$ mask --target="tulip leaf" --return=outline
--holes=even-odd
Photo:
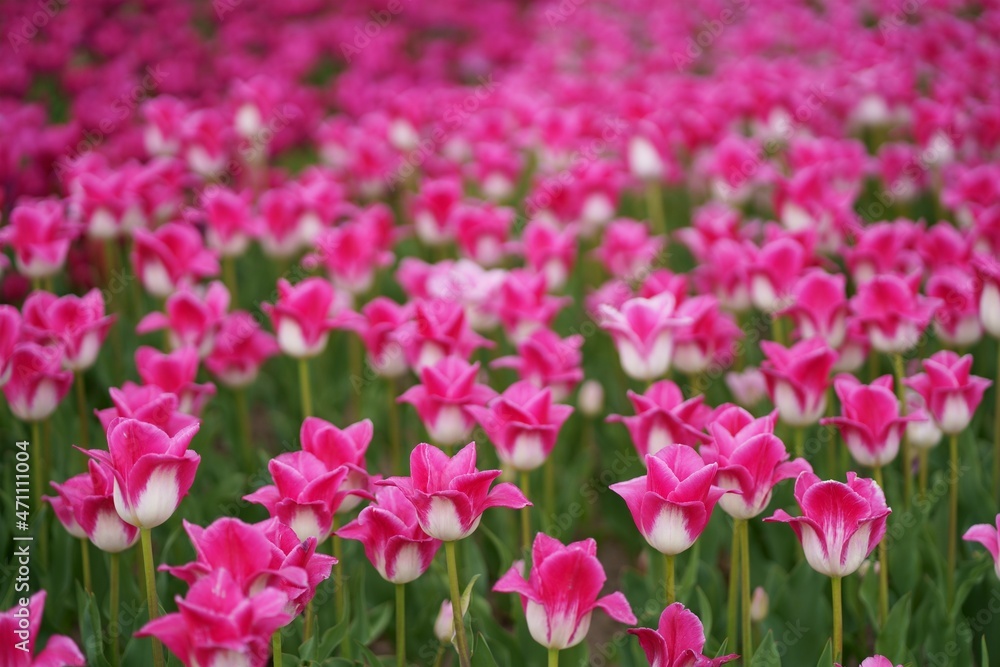
[[[471,579],[462,593],[461,600],[463,615],[468,612],[473,591],[475,584],[480,577],[480,574],[476,574]]]
[[[972,590],[981,583],[985,575],[994,570],[994,561],[984,553],[980,552],[971,564],[965,563],[960,564],[954,574],[957,584],[952,612],[954,622],[960,621],[962,614],[962,607]]]
[[[833,656],[832,641],[828,639],[823,652],[816,667],[834,667]]]
[[[781,663],[781,659],[776,646],[772,632],[768,632],[754,654],[749,667],[780,667]]]
[[[989,658],[987,644],[985,635],[983,635],[981,642],[981,656],[980,663],[981,667],[989,667]]]
[[[477,635],[474,651],[471,658],[471,663],[472,667],[497,667],[497,663],[487,643],[485,636],[481,633]]]
[[[389,625],[393,614],[393,604],[389,602],[385,602],[375,607],[368,615],[368,622],[366,625],[367,632],[359,639],[364,642],[367,646],[380,637]]]
[[[699,615],[702,622],[705,636],[710,638],[713,626],[713,617],[711,605],[702,588],[699,586],[695,588],[695,593]]]
[[[723,639],[722,643],[719,648],[716,652],[714,657],[719,658],[727,654],[728,646],[728,642],[729,640],[728,637]]]
[[[898,600],[891,610],[886,621],[886,625],[881,630],[876,641],[876,653],[887,657],[896,664],[902,659],[907,648],[907,639],[912,613],[912,599],[911,594],[907,593]]]
[[[355,642],[356,647],[358,648],[364,660],[364,664],[370,667],[382,667],[386,663],[366,646],[358,642]],[[295,664],[294,662],[290,664]]]
[[[104,652],[104,635],[102,631],[100,612],[94,594],[87,592],[77,583],[77,605],[81,628],[81,635],[84,649],[87,659],[87,664],[99,667],[105,667],[109,664]]]
[[[347,635],[349,622],[346,620],[325,631],[318,645],[316,654],[318,660],[326,660],[342,642]]]

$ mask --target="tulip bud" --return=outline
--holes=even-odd
[[[602,413],[604,405],[604,393],[603,386],[597,380],[587,380],[581,387],[578,396],[578,406],[582,414],[588,417],[596,417]]]
[[[450,600],[444,600],[442,604],[434,624],[434,633],[440,642],[446,644],[454,642],[455,632],[453,606]],[[468,606],[472,596],[463,596],[462,610],[463,618],[468,611]]]
[[[763,587],[759,586],[755,588],[752,599],[750,614],[753,621],[757,623],[761,622],[767,617],[769,609],[769,596]]]

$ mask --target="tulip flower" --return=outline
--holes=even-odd
[[[364,213],[356,219],[321,232],[315,241],[316,252],[303,260],[303,265],[308,267],[322,262],[335,286],[353,295],[361,295],[371,289],[377,270],[392,264],[394,257],[392,253],[381,248],[378,242],[378,227],[368,221],[371,215],[393,216],[391,212],[383,203]]]
[[[478,526],[485,510],[495,507],[521,509],[532,504],[517,487],[508,483],[501,483],[490,489],[492,482],[503,473],[499,470],[477,471],[476,466],[476,444],[471,442],[453,457],[426,443],[418,444],[411,453],[410,462],[411,477],[393,477],[380,481],[379,485],[397,487],[416,510],[418,525],[428,536],[445,542],[451,599],[454,613],[458,653],[463,667],[468,667],[470,658],[463,621],[459,611],[462,607],[459,589],[455,542],[472,534]]]
[[[429,180],[422,184],[412,201],[411,212],[416,233],[421,242],[427,245],[438,246],[445,244],[454,237],[454,226],[451,221],[451,213],[462,198],[462,185],[459,179],[445,178],[437,180]]]
[[[680,603],[673,603],[666,607],[660,617],[657,629],[642,628],[628,629],[629,633],[637,637],[651,667],[717,667],[738,658],[738,654],[731,654],[712,659],[702,654],[706,640],[703,626],[699,618]]]
[[[56,490],[57,496],[42,498],[52,505],[54,512],[68,532],[75,537],[88,539],[99,549],[108,553],[119,553],[133,546],[139,538],[139,528],[123,520],[117,511],[114,498],[115,478],[109,469],[92,460],[88,463],[89,471],[73,477],[60,484],[54,482],[50,483]]]
[[[165,313],[157,312],[150,313],[143,317],[136,327],[136,333],[143,334],[165,329],[168,333],[168,339],[172,349],[191,347],[197,350],[199,358],[204,358],[212,351],[217,335],[230,304],[230,293],[224,284],[218,281],[212,281],[205,290],[185,287],[171,294],[166,300]]]
[[[201,279],[219,274],[219,265],[215,253],[205,248],[200,233],[192,226],[180,223],[168,223],[151,232],[141,229],[134,231],[134,246],[131,260],[136,273],[148,293],[159,298],[165,298],[184,285],[190,285]]]
[[[481,347],[492,347],[493,343],[476,334],[469,326],[464,309],[454,301],[434,300],[417,302],[415,306],[414,319],[397,329],[396,337],[403,346],[407,363],[418,375],[425,368],[433,365],[445,357],[452,355],[467,359],[473,351]]]
[[[459,204],[451,211],[451,224],[455,227],[457,245],[463,256],[486,268],[494,267],[501,263],[510,248],[508,237],[515,218],[515,211],[508,207],[496,206],[490,203],[476,204]]]
[[[578,408],[582,414],[589,418],[594,418],[603,412],[604,406],[604,388],[597,380],[586,380],[580,387],[577,399]]]
[[[727,365],[733,361],[735,341],[742,337],[742,331],[730,314],[721,311],[718,300],[712,295],[701,295],[684,300],[677,308],[677,317],[690,319],[690,324],[679,327],[676,332],[673,362],[677,369],[690,375],[701,373],[719,365]]]
[[[409,320],[411,309],[405,305],[400,305],[386,297],[380,296],[368,302],[361,310],[360,317],[346,325],[358,333],[367,351],[368,365],[378,374],[384,377],[393,378],[399,377],[407,371],[406,359],[397,335],[399,328]]]
[[[963,540],[982,544],[989,552],[994,561],[996,574],[1000,579],[1000,513],[996,518],[995,525],[985,524],[978,524],[969,528],[963,536]]]
[[[518,355],[498,358],[490,364],[491,368],[511,368],[517,371],[521,379],[529,381],[540,387],[551,388],[553,400],[558,401],[565,400],[579,381],[583,378],[580,349],[583,343],[583,337],[579,335],[570,336],[564,339],[550,329],[542,328],[535,331],[517,345]]]
[[[344,466],[348,472],[338,490],[343,492],[356,491],[369,492],[370,480],[365,464],[365,454],[371,442],[374,432],[373,422],[366,419],[341,429],[326,421],[312,416],[304,420],[300,430],[300,438],[302,450],[311,454],[320,460],[330,472]],[[349,495],[342,500],[337,510],[338,513],[348,513],[360,503],[363,496]]]
[[[575,229],[570,227],[563,229],[544,219],[534,219],[526,225],[522,237],[522,248],[526,263],[534,272],[545,276],[548,290],[554,292],[563,288],[574,267],[578,249]]]
[[[321,278],[312,277],[292,286],[285,278],[278,281],[278,298],[276,304],[263,304],[262,308],[270,315],[280,348],[284,354],[299,359],[314,357],[322,352],[326,347],[329,331],[343,325],[348,319],[345,313],[346,305],[328,282]]]
[[[639,531],[650,546],[666,556],[667,574],[665,582],[668,602],[674,602],[674,556],[690,548],[706,527],[716,503],[726,491],[714,485],[718,464],[707,464],[692,447],[681,444],[673,444],[645,457],[647,474],[628,481],[612,484],[609,488],[624,499]]]
[[[73,380],[73,374],[62,370],[62,347],[44,346],[31,342],[20,342],[14,348],[9,359],[10,377],[2,387],[11,411],[15,417],[24,421],[35,423],[45,420],[51,415],[68,392]]]
[[[624,423],[629,432],[637,452],[643,461],[647,455],[655,454],[671,444],[679,443],[692,446],[705,439],[702,430],[711,414],[711,409],[704,405],[704,396],[700,395],[684,400],[681,390],[673,381],[665,380],[651,385],[643,395],[629,390],[627,395],[635,410],[635,416],[609,415],[606,421]]]
[[[549,665],[553,665],[553,654],[576,645],[584,640],[590,628],[593,611],[599,608],[616,621],[632,625],[638,622],[625,596],[618,591],[599,597],[606,578],[604,569],[596,555],[597,545],[593,539],[563,545],[559,540],[540,533],[536,536],[532,549],[532,564],[526,580],[524,575],[525,563],[519,560],[494,586],[493,591],[516,593],[520,596],[530,634],[534,640],[549,650]]]
[[[833,589],[833,636],[834,658],[839,659],[843,651],[841,579],[856,571],[884,537],[888,515],[892,512],[886,503],[883,491],[873,480],[858,478],[854,472],[848,472],[846,484],[834,480],[822,481],[812,472],[803,472],[796,481],[795,496],[803,514],[799,517],[792,517],[783,510],[777,510],[773,516],[764,521],[790,523],[802,546],[808,563],[817,571],[831,578]]]
[[[820,419],[821,423],[834,425],[838,427],[849,451],[858,463],[878,469],[895,459],[898,452],[901,439],[908,422],[925,420],[924,415],[919,411],[901,415],[899,403],[893,389],[893,377],[888,375],[877,378],[871,385],[863,385],[853,375],[838,375],[833,384],[843,411],[842,416]]]
[[[764,375],[757,367],[745,367],[743,371],[731,371],[725,374],[725,382],[735,401],[744,408],[751,409],[758,405],[767,395],[767,382]]]
[[[876,655],[865,659],[861,662],[860,667],[894,667],[893,662],[884,656]],[[835,667],[842,667],[838,662]],[[896,667],[902,667],[902,665],[897,665]]]
[[[953,266],[948,266],[937,270],[928,280],[926,289],[928,296],[937,299],[940,305],[934,315],[934,329],[939,338],[948,346],[958,348],[966,348],[978,342],[982,337],[984,330],[980,317],[979,304],[977,298],[977,280],[970,270]]]
[[[0,388],[2,388],[10,378],[13,371],[11,361],[13,353],[19,341],[22,322],[21,314],[15,307],[7,305],[0,305]]]
[[[135,633],[135,637],[156,637],[187,667],[203,665],[237,664],[249,667],[264,667],[268,662],[268,640],[275,631],[289,623],[293,619],[287,612],[288,599],[286,594],[276,588],[268,587],[252,595],[246,595],[231,572],[218,568],[194,583],[185,597],[175,597],[179,611],[150,621]]]
[[[411,404],[416,409],[432,440],[437,444],[447,447],[455,445],[468,438],[475,423],[475,416],[469,408],[474,405],[483,405],[496,396],[496,392],[487,386],[476,383],[479,363],[472,364],[451,355],[420,371],[422,384],[411,387],[396,400]]]
[[[63,202],[52,200],[40,200],[15,206],[10,215],[10,224],[0,231],[0,246],[7,245],[13,248],[15,261],[18,271],[28,278],[37,279],[48,277],[57,273],[65,264],[71,241],[77,234],[76,228],[66,222]]]
[[[501,461],[515,470],[522,471],[534,470],[544,463],[554,448],[560,429],[573,411],[572,407],[553,403],[551,392],[548,388],[540,389],[530,382],[520,381],[513,384],[499,396],[491,400],[486,407],[471,404],[466,409],[471,412],[495,445]]]
[[[22,328],[26,335],[39,341],[50,340],[62,345],[64,367],[77,373],[92,366],[115,318],[114,316],[105,316],[105,305],[100,291],[94,288],[82,297],[74,295],[57,296],[45,291],[34,291],[24,303]]]
[[[142,346],[135,353],[136,368],[141,379],[148,385],[154,385],[166,392],[175,394],[179,400],[178,410],[193,415],[198,415],[210,397],[215,394],[215,386],[211,383],[199,384],[195,382],[199,364],[198,351],[191,347],[180,348],[168,354],[151,347]]]
[[[904,279],[895,275],[878,275],[862,285],[850,302],[851,309],[866,329],[873,348],[883,353],[900,354],[914,347],[940,304],[938,300],[919,295],[917,291],[920,278],[919,273],[915,273]]]
[[[265,361],[279,353],[279,348],[273,335],[262,330],[257,320],[248,311],[234,311],[223,319],[214,340],[211,351],[205,361],[205,366],[226,386],[232,389],[242,389],[253,383]]]
[[[755,307],[767,313],[776,313],[784,307],[801,275],[807,259],[807,251],[799,240],[791,236],[781,236],[767,242],[756,252],[750,270],[750,297]]]
[[[141,386],[131,382],[125,382],[121,389],[112,387],[109,391],[114,407],[94,411],[106,433],[115,418],[130,418],[152,424],[172,437],[185,428],[200,421],[196,416],[179,411],[180,401],[176,395],[165,391],[154,385]]]
[[[238,257],[247,250],[250,240],[258,234],[256,222],[251,213],[251,199],[249,191],[235,192],[222,187],[208,187],[203,193],[201,203],[204,209],[207,245],[225,258]]]
[[[649,227],[646,223],[627,219],[619,219],[608,224],[601,245],[593,252],[604,265],[609,274],[617,278],[633,279],[650,271],[666,244],[665,236],[651,236]]]
[[[623,370],[631,378],[642,381],[651,381],[661,377],[669,370],[674,351],[676,329],[691,323],[691,319],[678,316],[675,311],[675,299],[671,293],[663,293],[651,298],[634,298],[627,301],[618,309],[604,304],[600,310],[602,318],[600,325],[611,333],[618,351]]]
[[[59,635],[49,637],[46,648],[35,654],[37,635],[42,626],[42,620],[47,595],[46,591],[40,591],[30,597],[27,605],[19,605],[0,613],[0,631],[5,639],[0,645],[0,663],[7,667],[84,667],[86,663],[85,657],[70,637]]]
[[[569,297],[556,297],[546,293],[546,277],[541,274],[535,274],[525,269],[514,269],[507,273],[500,285],[496,298],[495,309],[506,334],[510,341],[518,345],[536,331],[543,328],[550,328],[557,314],[569,301]]]
[[[831,348],[838,349],[844,343],[847,331],[848,303],[845,294],[846,277],[841,274],[832,275],[820,270],[811,270],[801,277],[794,286],[789,305],[777,314],[790,315],[797,324],[799,338],[806,339],[820,336]]]
[[[795,427],[803,427],[817,422],[826,409],[826,391],[830,383],[829,375],[838,355],[821,338],[810,338],[787,348],[770,341],[761,341],[761,347],[767,359],[760,366],[767,382],[768,392],[783,421]],[[801,448],[797,447],[796,455],[802,456]]]

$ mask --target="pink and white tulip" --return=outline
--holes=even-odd
[[[398,397],[397,401],[411,404],[416,409],[432,440],[437,444],[445,446],[455,445],[468,438],[475,423],[475,416],[469,408],[476,405],[483,406],[497,395],[490,387],[476,382],[480,367],[478,363],[470,364],[459,357],[449,356],[423,369],[420,373],[422,384],[413,386]]]
[[[760,366],[767,382],[768,393],[782,420],[796,428],[816,423],[826,409],[826,392],[830,382],[830,373],[838,355],[820,338],[810,338],[787,348],[771,341],[761,341],[761,348],[767,358]]]
[[[712,659],[702,654],[706,641],[703,625],[698,617],[680,603],[675,602],[664,609],[660,617],[657,629],[642,628],[628,629],[629,633],[637,637],[651,667],[715,667],[737,659],[739,655],[731,654]]]
[[[691,323],[691,319],[680,316],[675,310],[676,302],[672,294],[663,293],[651,298],[634,298],[627,301],[618,309],[604,304],[600,309],[601,317],[600,326],[610,332],[617,348],[622,368],[629,377],[642,381],[656,380],[668,372],[674,353],[676,333],[679,328]]]
[[[946,434],[959,434],[967,428],[975,411],[979,405],[987,388],[991,386],[991,381],[971,374],[973,359],[971,355],[960,356],[955,352],[948,350],[941,350],[923,361],[924,372],[905,379],[904,383],[920,395],[939,428]]]

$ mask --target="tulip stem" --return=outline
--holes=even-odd
[[[994,450],[993,472],[994,490],[995,495],[1000,499],[1000,349],[998,349],[997,360],[997,379],[994,385],[995,399]]]
[[[740,528],[741,542],[740,551],[741,565],[740,569],[741,587],[742,626],[744,651],[743,656],[746,665],[752,661],[753,639],[751,620],[750,558],[749,547],[749,524],[747,520],[740,520]]]
[[[281,630],[280,628],[273,633],[272,638],[273,667],[282,667],[283,658],[282,649],[282,643]]]
[[[531,545],[531,514],[530,516],[531,505],[528,505],[521,509],[521,533],[522,549],[525,555],[530,555]],[[530,472],[522,470],[520,474],[522,491],[526,497],[530,499]]]
[[[92,582],[89,549],[89,540],[85,537],[80,539],[81,549],[81,566],[85,590],[89,593],[93,593]]]
[[[240,446],[243,456],[247,472],[252,474],[254,467],[254,449],[251,442],[248,407],[247,405],[246,392],[245,388],[237,388],[234,392],[237,414],[239,432]]]
[[[675,569],[675,555],[671,554],[664,554],[665,570],[665,585],[666,601],[667,605],[673,604],[676,600]]]
[[[727,645],[735,648],[738,644],[738,622],[737,618],[739,605],[739,599],[740,539],[740,519],[734,519],[733,522],[728,595],[727,620]]]
[[[548,518],[545,522],[551,531],[551,524],[556,515],[555,488],[555,472],[553,459],[554,453],[550,453],[546,459],[544,465],[544,489],[545,511]]]
[[[80,438],[80,446],[85,449],[89,449],[89,433],[87,416],[86,411],[86,401],[83,370],[75,372],[75,390],[79,422]]]
[[[305,614],[303,633],[303,642],[308,641],[312,636],[314,621],[314,613],[313,602],[311,599],[307,604]]]
[[[909,439],[904,428],[901,439],[901,454],[903,469],[904,492],[903,499],[904,508],[909,508],[913,484],[911,465],[912,465],[912,457]],[[899,402],[900,416],[905,418],[907,411],[907,406],[905,394],[904,376],[904,361],[901,354],[895,354],[893,358],[897,396]]]
[[[839,576],[831,578],[832,586],[833,628],[833,646],[834,652],[833,659],[835,663],[839,663],[843,652],[842,600],[842,580]]]
[[[111,662],[114,667],[118,666],[120,662],[119,649],[119,638],[120,632],[119,623],[120,585],[120,553],[111,553],[110,558],[109,574],[110,584],[110,603],[108,632],[111,642]],[[85,548],[88,540],[82,540]]]
[[[548,667],[558,667],[559,661],[559,649],[549,648],[548,651]]]
[[[338,626],[346,620],[346,592],[344,587],[342,541],[336,533],[339,526],[338,516],[334,514],[332,521],[332,554],[336,561],[334,570],[335,600],[336,617]],[[351,658],[353,653],[351,641],[348,637],[342,644],[344,657]]]
[[[299,369],[300,394],[303,413],[304,418],[311,416],[313,413],[308,361],[305,357],[298,359]]]
[[[923,448],[918,450],[919,472],[919,498],[923,501],[926,497],[928,482],[928,450]]]
[[[401,449],[401,439],[398,404],[396,400],[397,396],[397,384],[395,378],[386,378],[388,402],[388,415],[390,434],[391,460],[393,473],[396,475],[404,475],[404,470]]]
[[[798,458],[804,458],[805,454],[804,441],[805,431],[804,427],[798,426],[800,427],[794,427],[794,444],[795,456]]]
[[[153,555],[150,528],[140,528],[140,531],[148,609],[148,617],[151,622],[158,617],[158,607],[156,586],[154,572]],[[164,658],[159,640],[153,637],[152,644],[153,661],[155,667],[164,667]]]
[[[947,596],[949,610],[953,606],[955,595],[955,573],[957,550],[957,542],[958,482],[959,462],[958,433],[952,433],[950,437],[950,464],[949,468],[950,484],[949,527],[947,554]]]
[[[442,663],[445,653],[446,648],[444,642],[439,645],[433,664],[433,667],[440,667]]]
[[[470,667],[471,659],[468,649],[464,624],[461,593],[459,586],[459,578],[456,554],[456,545],[454,541],[444,542],[449,578],[450,592],[452,603],[455,634],[459,659],[461,667]]]
[[[405,609],[405,584],[396,584],[396,643],[397,667],[405,667],[406,657]]]
[[[231,301],[234,307],[238,308],[239,304],[236,266],[234,256],[227,255],[222,258],[223,279],[231,297]]]
[[[653,234],[658,235],[666,234],[667,229],[660,183],[656,180],[652,179],[647,182],[646,193],[647,210],[652,227]]]
[[[878,607],[880,628],[884,628],[887,620],[889,608],[888,575],[888,543],[884,539],[880,541],[878,548],[879,570],[879,594]],[[885,492],[882,468],[881,464],[874,467],[874,478],[879,487]]]
[[[40,423],[37,421],[31,421],[32,445],[34,449],[34,456],[35,460],[31,462],[32,471],[34,478],[33,483],[34,507],[36,515],[42,511],[42,504],[41,497],[46,477],[44,466],[44,462],[43,449],[40,428]]]

